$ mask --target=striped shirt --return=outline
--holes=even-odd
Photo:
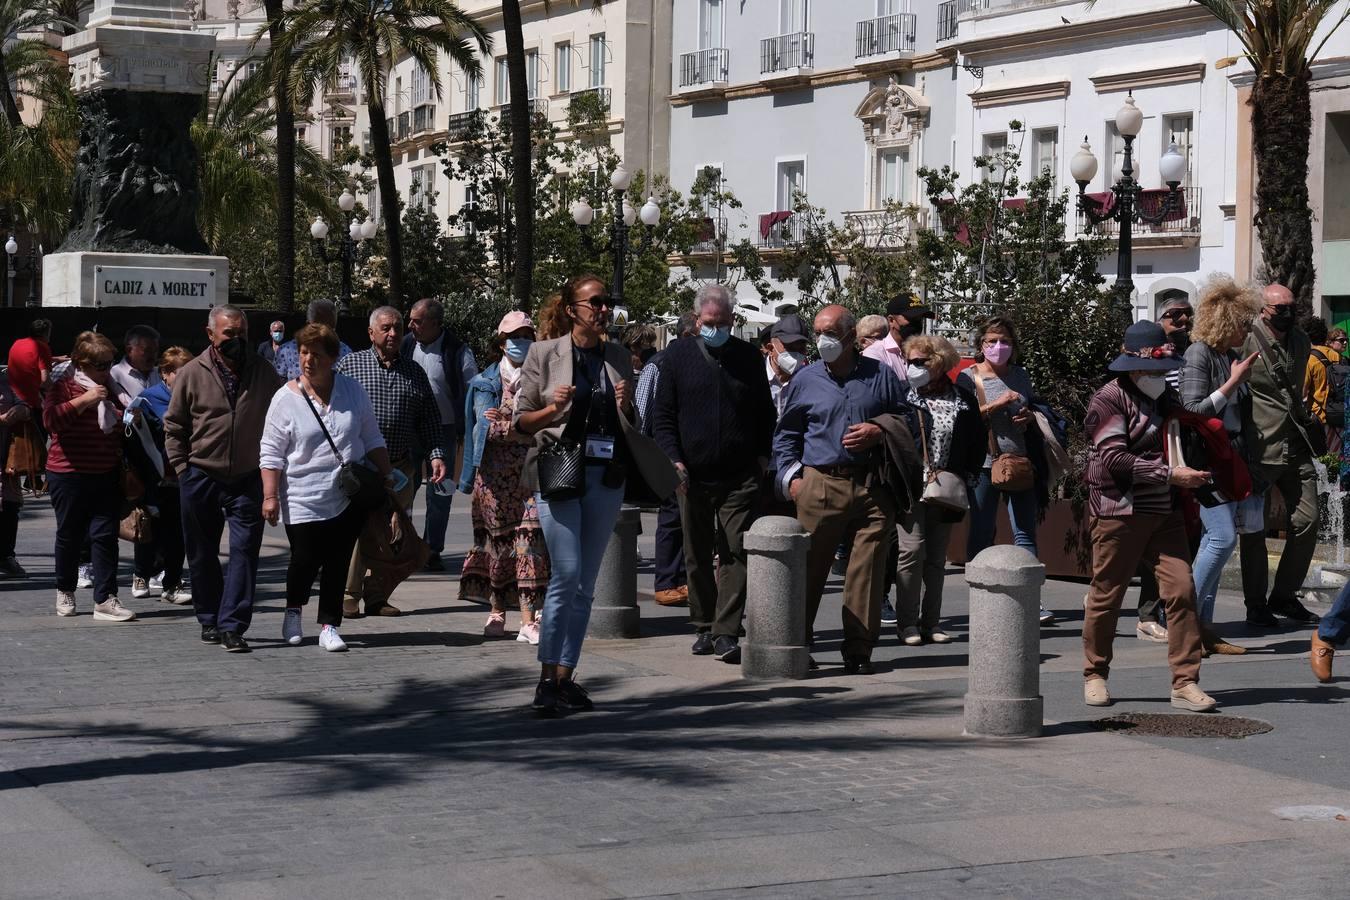
[[[98,425],[97,404],[76,411],[72,401],[84,394],[86,389],[76,383],[74,378],[68,375],[50,386],[44,398],[43,422],[51,437],[47,461],[47,471],[62,473],[101,474],[114,471],[120,464],[122,430],[120,426],[105,434]],[[120,416],[123,410],[111,390],[108,396]]]
[[[1091,399],[1083,427],[1092,444],[1087,474],[1090,514],[1097,517],[1120,517],[1134,514],[1165,515],[1174,509],[1169,481],[1170,469],[1164,458],[1164,417],[1157,404],[1136,391],[1129,391],[1123,386],[1129,375],[1124,375],[1103,386]]]

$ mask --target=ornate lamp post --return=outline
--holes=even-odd
[[[651,196],[639,211],[626,199],[626,193],[631,184],[632,176],[621,164],[611,176],[613,212],[608,249],[613,255],[613,282],[610,288],[611,298],[616,308],[624,304],[624,283],[629,247],[629,233],[639,220],[647,227],[643,230],[641,248],[650,247],[654,226],[660,223],[661,213],[660,208]],[[588,243],[591,239],[587,228],[594,222],[595,210],[583,199],[578,199],[570,208],[575,223],[581,228]]]
[[[1169,188],[1157,210],[1150,213],[1139,206],[1138,199],[1141,189],[1134,177],[1132,146],[1142,127],[1143,116],[1130,93],[1115,119],[1116,127],[1124,142],[1124,157],[1120,177],[1110,189],[1115,199],[1114,205],[1104,211],[1099,211],[1095,202],[1086,195],[1086,188],[1098,171],[1098,163],[1086,138],[1070,162],[1071,175],[1079,186],[1079,209],[1092,226],[1113,220],[1119,223],[1117,293],[1127,306],[1134,291],[1132,253],[1132,228],[1135,220],[1156,226],[1181,209],[1180,183],[1186,172],[1186,161],[1173,141],[1159,162],[1160,175]]]
[[[37,240],[36,227],[29,225],[30,238],[26,263],[21,263],[18,257],[18,245],[13,233],[9,236],[4,246],[7,257],[7,297],[6,304],[9,308],[14,306],[14,280],[22,269],[28,277],[28,293],[25,306],[32,308],[41,305],[37,290],[40,250]]]
[[[341,261],[341,291],[338,303],[338,314],[346,314],[351,307],[353,271],[358,248],[361,243],[375,236],[378,226],[373,218],[368,218],[363,222],[356,221],[353,214],[357,198],[346,188],[336,202],[344,217],[346,226],[336,258]],[[325,244],[330,228],[320,215],[316,217],[310,228],[313,252],[327,265],[334,261],[335,255],[329,252]]]

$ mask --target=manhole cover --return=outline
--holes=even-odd
[[[1200,738],[1243,738],[1272,731],[1274,727],[1266,722],[1254,719],[1224,715],[1125,713],[1100,719],[1090,723],[1098,730],[1145,736]]]

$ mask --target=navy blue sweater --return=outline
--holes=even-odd
[[[654,440],[673,461],[684,464],[693,482],[714,483],[738,479],[755,470],[757,457],[769,458],[776,415],[771,397],[763,357],[751,344],[734,337],[717,350],[707,349],[712,361],[705,355],[701,337],[691,336],[674,341],[664,352],[652,413]]]

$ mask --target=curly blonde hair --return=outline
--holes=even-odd
[[[919,352],[929,358],[931,371],[931,361],[936,359],[942,364],[938,374],[945,374],[955,367],[959,361],[959,353],[953,344],[947,339],[937,335],[926,334],[909,337],[903,344],[903,352],[907,358],[913,352]]]
[[[1229,341],[1235,333],[1245,333],[1262,308],[1263,300],[1256,290],[1248,285],[1241,285],[1228,275],[1212,275],[1202,287],[1191,335],[1193,340],[1201,342],[1220,352],[1227,352]]]

